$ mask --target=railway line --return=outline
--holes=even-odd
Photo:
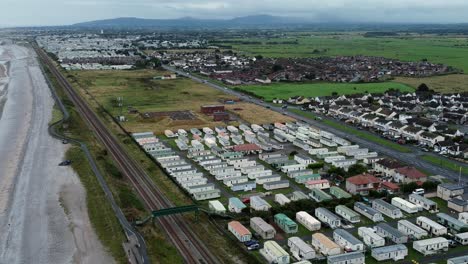
[[[82,117],[86,121],[97,137],[103,144],[112,156],[121,172],[130,182],[141,198],[145,205],[150,210],[157,210],[175,206],[164,195],[142,168],[131,158],[104,124],[85,101],[73,88],[68,81],[55,66],[47,54],[40,48],[34,45],[37,54],[48,67],[59,83],[62,86]],[[178,215],[157,218],[157,221],[166,233],[167,236],[177,249],[183,258],[185,263],[220,263],[220,261],[214,256],[197,236],[188,226],[185,219]]]

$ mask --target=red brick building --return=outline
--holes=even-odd
[[[204,105],[206,106],[201,106],[201,109],[200,109],[202,113],[207,115],[211,115],[217,112],[224,112],[225,110],[225,109],[224,105]]]
[[[213,120],[216,121],[229,121],[230,119],[230,117],[228,113],[226,112],[215,112],[213,115]]]

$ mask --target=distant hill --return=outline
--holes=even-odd
[[[75,27],[102,28],[107,28],[111,27],[116,28],[137,28],[160,27],[166,28],[177,27],[183,27],[190,28],[203,27],[220,28],[246,26],[274,26],[298,24],[303,24],[308,22],[302,19],[294,18],[265,15],[254,15],[252,16],[236,17],[236,18],[224,20],[218,19],[199,19],[190,17],[186,17],[175,19],[147,19],[131,17],[126,17],[93,21],[78,23],[70,26]]]

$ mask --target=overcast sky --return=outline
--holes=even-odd
[[[424,23],[453,23],[468,22],[468,0],[463,0],[0,0],[0,26],[51,25],[64,25],[93,20],[120,17],[162,18],[175,18],[187,16],[199,18],[229,18],[240,16],[259,14],[265,14],[306,18],[316,21],[397,22]]]

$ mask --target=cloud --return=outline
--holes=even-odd
[[[0,24],[17,25],[60,25],[92,20],[117,17],[172,18],[189,16],[201,18],[227,18],[257,14],[266,14],[307,18],[312,20],[329,22],[334,21],[379,22],[443,23],[468,22],[468,1],[464,0],[327,0],[210,0],[41,0],[3,0],[0,15]],[[40,14],[37,10],[41,10]]]

